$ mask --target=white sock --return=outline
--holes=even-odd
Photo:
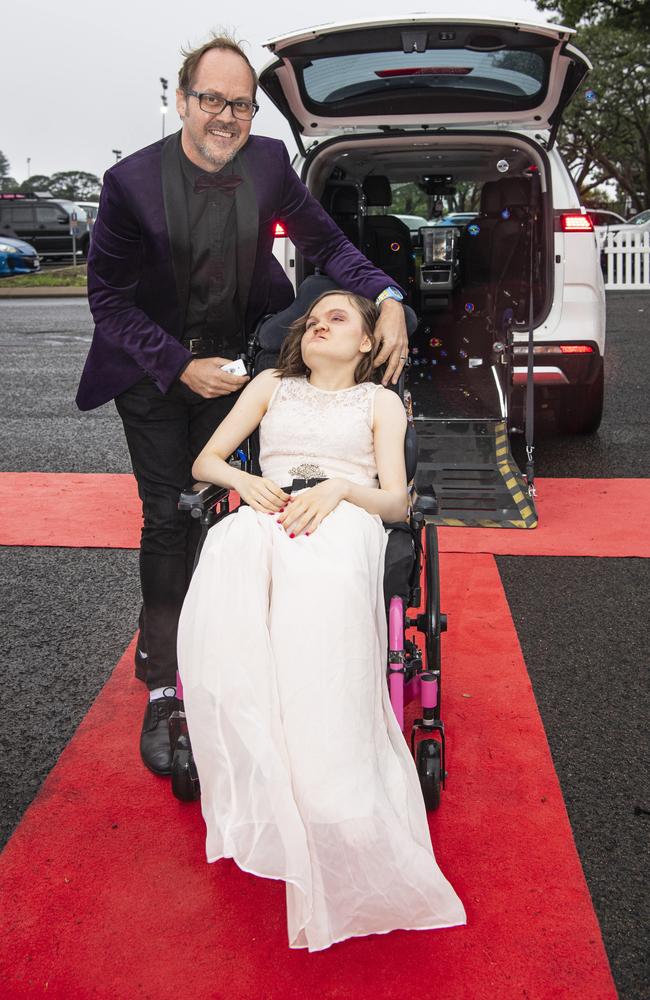
[[[149,691],[149,700],[152,701],[164,697],[165,695],[170,696],[175,696],[176,692],[176,689],[174,685],[166,685]]]

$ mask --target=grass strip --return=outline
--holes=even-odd
[[[0,289],[4,287],[87,287],[86,266],[71,266],[50,271],[46,270],[36,273],[4,278],[0,280]]]

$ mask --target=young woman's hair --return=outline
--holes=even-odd
[[[301,351],[301,342],[306,329],[307,322],[317,304],[327,297],[333,295],[344,295],[353,307],[361,316],[363,332],[371,339],[371,349],[360,360],[354,373],[355,383],[379,380],[383,371],[383,365],[375,369],[373,365],[379,346],[374,335],[375,326],[379,317],[379,310],[372,301],[359,295],[341,290],[333,290],[321,294],[312,304],[309,310],[291,325],[289,334],[283,342],[276,368],[277,373],[280,377],[297,376],[306,376],[310,374],[310,370],[304,362]]]

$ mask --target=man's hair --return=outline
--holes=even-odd
[[[234,36],[226,32],[219,34],[212,32],[210,40],[200,47],[195,49],[181,49],[184,60],[179,71],[178,82],[179,89],[186,92],[192,88],[192,83],[199,61],[204,54],[212,49],[227,50],[233,52],[244,60],[250,69],[253,83],[253,100],[255,99],[258,83],[257,74],[239,43]]]
[[[371,351],[363,355],[354,373],[355,383],[379,380],[384,370],[382,365],[378,370],[372,367],[379,348],[374,332],[379,316],[379,311],[373,302],[364,297],[341,289],[329,291],[322,294],[313,302],[309,310],[291,325],[289,334],[285,339],[282,345],[276,369],[279,377],[285,377],[309,375],[310,371],[302,358],[301,345],[302,338],[306,330],[306,324],[315,306],[330,295],[344,295],[361,318],[363,332],[370,337],[372,344]]]

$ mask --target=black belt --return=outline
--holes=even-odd
[[[193,355],[207,354],[212,353],[215,355],[219,355],[221,351],[216,340],[211,338],[191,338],[186,342],[186,346]]]
[[[322,478],[299,479],[293,479],[291,486],[285,486],[281,487],[282,491],[290,494],[294,491],[312,487],[322,482],[327,481],[327,477],[320,477]]]
[[[232,345],[228,346],[224,344],[223,340],[212,338],[194,337],[182,342],[194,356],[205,355],[227,356],[233,349]]]

